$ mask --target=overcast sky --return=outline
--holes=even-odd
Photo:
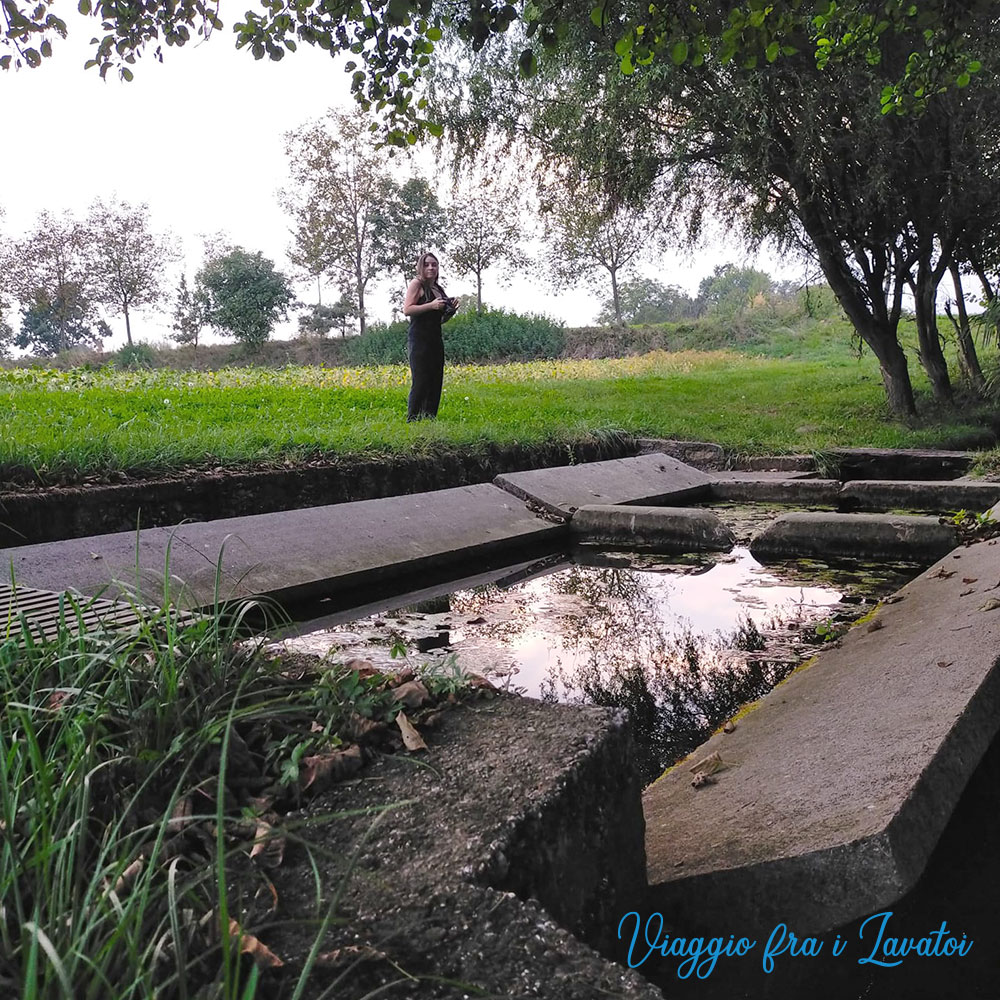
[[[328,54],[304,45],[280,62],[255,61],[247,50],[237,52],[228,27],[204,43],[166,50],[162,65],[147,54],[136,64],[134,82],[122,83],[110,72],[105,83],[94,70],[83,70],[97,22],[74,15],[69,20],[69,39],[54,44],[54,56],[37,69],[0,73],[0,87],[6,119],[0,163],[0,203],[6,211],[5,232],[15,237],[30,229],[41,210],[82,214],[96,196],[148,203],[154,228],[170,231],[184,252],[189,279],[200,264],[202,248],[198,235],[223,232],[250,251],[260,250],[287,270],[288,228],[275,194],[287,181],[282,134],[334,107],[350,108],[349,78]],[[592,322],[604,295],[583,289],[557,294],[539,282],[516,276],[502,288],[495,273],[485,273],[484,297],[490,305],[547,314],[575,326]],[[674,252],[644,271],[692,292],[716,263],[747,262],[739,246],[716,239],[694,256]],[[142,313],[132,326],[136,340],[164,340],[170,329],[162,317]],[[373,297],[374,320],[388,320],[394,293],[387,288]],[[449,274],[444,260],[443,276],[450,294],[474,291],[474,281]],[[788,278],[797,271],[762,257],[758,265]],[[118,316],[108,316],[117,343],[124,342],[124,321]],[[427,151],[421,157],[424,174],[433,173],[433,160]],[[315,297],[305,285],[298,292],[307,301]],[[223,6],[224,21],[237,16]]]

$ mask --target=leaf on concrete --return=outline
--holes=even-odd
[[[992,598],[986,601],[978,610],[981,612],[988,612],[1000,608],[1000,599]]]
[[[419,733],[406,716],[404,712],[400,711],[396,717],[396,721],[402,735],[403,742],[407,750],[411,751],[426,750],[428,749],[425,743]]]
[[[938,661],[936,665],[940,668],[946,668],[952,665],[953,661]]]
[[[714,752],[700,760],[690,767],[690,771],[695,774],[710,775],[725,769],[728,765],[723,760],[718,752]]]
[[[869,622],[866,629],[867,632],[873,632],[884,628],[884,622],[880,619],[876,618]]]
[[[978,578],[963,577],[962,580],[963,584],[971,584],[977,582]]]
[[[716,779],[707,773],[696,773],[692,779],[691,784],[693,788],[697,789],[716,782]]]
[[[300,766],[301,789],[317,792],[357,772],[363,764],[360,746],[355,745],[343,750],[305,757]]]
[[[930,579],[948,579],[955,575],[956,571],[946,571],[943,567],[939,567],[937,571],[931,575]]]

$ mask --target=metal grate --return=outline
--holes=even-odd
[[[20,631],[22,618],[36,638],[54,638],[61,629],[75,634],[81,631],[135,628],[146,618],[144,613],[152,610],[130,604],[65,592],[60,593],[17,586],[2,585],[0,589],[0,610],[3,614],[3,634],[16,636]],[[194,615],[183,613],[178,616],[179,624],[188,624],[196,619]]]

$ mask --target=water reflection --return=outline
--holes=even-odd
[[[808,656],[832,623],[857,616],[873,598],[871,587],[893,590],[902,582],[893,574],[853,571],[850,594],[824,566],[765,569],[742,547],[713,561],[677,562],[625,553],[581,553],[588,563],[561,561],[520,567],[509,578],[288,640],[295,648],[347,658],[360,656],[388,666],[392,636],[403,640],[412,662],[433,662],[455,654],[463,668],[492,676],[497,683],[549,701],[581,701],[628,708],[633,714],[641,769],[647,780],[699,743],[741,705],[763,695]]]

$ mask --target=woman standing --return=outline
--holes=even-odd
[[[408,352],[412,383],[408,404],[408,421],[437,417],[443,380],[444,354],[441,326],[458,310],[458,300],[447,297],[439,282],[439,263],[434,253],[424,252],[418,258],[415,278],[410,282],[405,295],[403,312],[410,320],[408,332]]]

